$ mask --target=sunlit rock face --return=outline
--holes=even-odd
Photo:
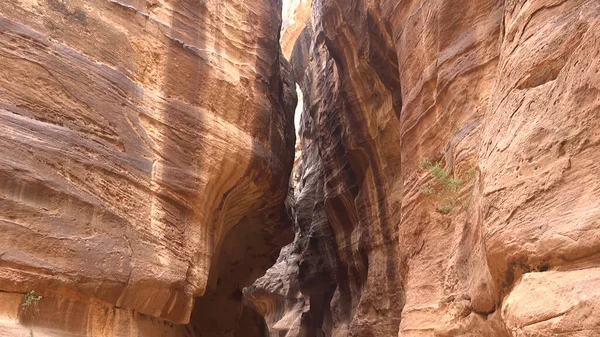
[[[241,306],[241,291],[275,262],[279,248],[293,240],[293,233],[284,204],[294,153],[293,113],[296,97],[289,66],[280,52],[281,1],[112,0],[13,0],[0,2],[0,252],[0,310],[10,332],[9,322],[32,323],[38,335],[151,336],[203,332],[202,336],[234,336],[232,330],[256,318]],[[34,323],[18,308],[22,294],[32,289],[44,296]],[[218,319],[200,313],[209,309]]]
[[[295,45],[291,58],[295,80],[300,84],[305,101],[300,133],[302,150],[295,204],[296,241],[279,259],[289,266],[279,264],[250,289],[250,301],[266,318],[273,336],[400,336],[404,337],[439,336],[595,336],[600,334],[600,316],[593,314],[599,305],[598,284],[600,257],[600,168],[595,154],[600,153],[600,3],[592,0],[547,0],[407,1],[314,0],[310,20]],[[464,178],[458,198],[464,206],[444,211],[440,197],[423,193],[425,187],[436,183],[422,163],[424,159],[441,162],[448,174]]]
[[[311,4],[312,0],[283,0],[282,19],[283,19],[280,43],[285,57],[289,59],[291,55],[294,45],[298,37],[301,33],[311,15]]]

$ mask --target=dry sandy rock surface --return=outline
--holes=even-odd
[[[259,337],[600,337],[600,0],[289,0],[276,0],[0,0],[0,336]],[[300,124],[295,133],[296,83],[303,94]]]

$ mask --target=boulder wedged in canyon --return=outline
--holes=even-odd
[[[18,322],[30,324],[37,334],[107,336],[193,335],[201,330],[204,336],[233,336],[238,325],[251,324],[258,317],[242,306],[241,291],[275,262],[280,248],[292,240],[293,233],[285,203],[294,153],[293,111],[297,100],[288,65],[279,51],[280,1],[206,1],[58,0],[16,1],[0,2],[0,233],[0,336],[19,329]],[[34,317],[27,317],[19,304],[30,289],[43,296]],[[206,322],[203,310],[219,313],[216,322]]]
[[[314,0],[310,20],[296,42],[290,61],[305,101],[300,133],[302,153],[295,195],[296,240],[290,249],[283,250],[279,265],[247,290],[247,301],[266,317],[272,336],[415,336],[600,336],[600,321],[597,289],[600,263],[600,167],[597,158],[600,148],[600,3],[593,0],[480,0],[474,1],[424,0]],[[436,166],[422,164],[428,158],[459,187],[454,197],[445,201],[432,171]]]

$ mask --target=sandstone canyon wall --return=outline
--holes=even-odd
[[[340,337],[453,337],[600,336],[600,5],[597,0],[297,0],[281,40],[289,65],[280,49],[281,2],[272,0],[11,0],[0,2],[0,336],[71,336]],[[293,111],[296,103],[294,81],[302,87],[304,105],[300,129],[299,158],[290,191],[289,179],[294,159]],[[44,298],[34,307],[23,307],[24,294],[32,289]],[[444,182],[457,188],[449,196],[439,194]]]
[[[280,42],[284,56],[289,59],[293,50],[294,44],[298,37],[301,33],[307,22],[310,17],[311,11],[311,0],[284,0],[282,12],[282,20],[283,18],[281,33]]]
[[[247,302],[265,317],[271,336],[303,337],[440,336],[576,336],[581,337],[600,336],[600,160],[600,4],[595,0],[313,0],[311,18],[297,40],[290,60],[295,80],[303,90],[304,106],[300,135],[302,151],[293,203],[296,235],[294,243],[283,249],[277,264],[245,292]],[[425,158],[442,164],[437,170],[462,179],[455,198],[463,207],[444,208],[437,194],[425,193],[428,187],[440,188],[423,162]]]
[[[280,53],[281,1],[266,0],[146,0],[11,0],[0,2],[0,278],[0,336],[28,335],[30,326],[35,336],[259,336],[263,318],[242,305],[242,290],[274,263],[280,248],[294,238],[285,204],[294,153],[293,111],[297,100],[289,66]],[[31,290],[44,297],[37,308],[24,310],[22,295]]]

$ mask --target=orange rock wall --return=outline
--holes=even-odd
[[[302,31],[311,15],[311,6],[312,0],[284,0],[282,16],[283,21],[280,42],[284,56],[288,59],[290,58],[295,43]]]
[[[280,1],[110,0],[9,0],[0,3],[0,221],[0,297],[22,294],[33,289],[43,296],[35,331],[60,334],[68,332],[99,336],[137,336],[144,319],[171,326],[192,322],[207,335],[220,336],[241,318],[241,291],[275,262],[280,247],[293,239],[284,203],[294,154],[293,113],[296,97],[288,66],[279,51]],[[191,313],[204,311],[203,305],[212,309],[222,305],[220,325]],[[19,312],[18,304],[2,308],[8,317]]]
[[[296,256],[284,250],[299,267],[272,269],[265,277],[287,280],[279,288],[261,278],[250,291],[257,309],[267,315],[273,336],[449,336],[600,336],[598,281],[600,260],[600,170],[596,158],[600,150],[600,3],[592,0],[486,0],[468,1],[434,0],[314,0],[310,21],[297,41],[290,61],[303,92],[301,179],[295,192]],[[461,178],[474,171],[474,176],[462,185],[458,198],[468,207],[456,207],[446,215],[438,210],[441,201],[421,188],[434,183],[422,160],[440,161],[449,173]],[[287,304],[301,298],[304,307],[273,305],[270,293],[284,297]],[[280,292],[294,282],[299,282],[300,294]]]

